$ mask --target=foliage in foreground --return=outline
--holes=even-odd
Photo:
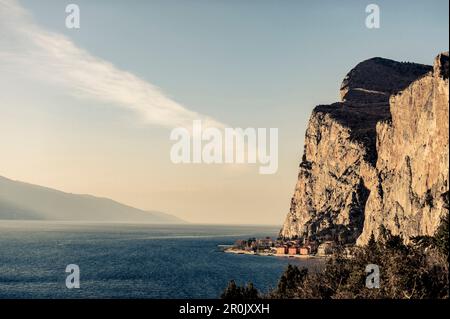
[[[240,286],[236,285],[235,281],[231,280],[221,296],[222,299],[233,300],[259,299],[259,295],[258,290],[254,287],[252,283],[249,283],[245,286]]]
[[[280,298],[284,299],[301,298],[334,299],[351,298],[385,298],[404,299],[449,298],[449,266],[448,257],[449,241],[448,214],[434,236],[413,237],[410,244],[404,244],[401,237],[393,235],[387,230],[383,228],[377,242],[373,235],[366,247],[355,247],[350,258],[343,253],[343,249],[336,252],[327,262],[323,270],[313,273],[307,269],[289,265],[279,281],[277,288],[261,298]],[[261,296],[250,283],[245,287],[237,287],[233,280],[221,296],[226,299],[252,299]],[[366,267],[369,263],[379,265],[380,273],[380,287],[372,289],[366,287]],[[247,288],[251,286],[251,294]]]

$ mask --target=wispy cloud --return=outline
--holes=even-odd
[[[222,127],[222,124],[209,117],[190,110],[170,98],[159,88],[129,72],[122,70],[78,47],[66,36],[46,30],[35,23],[29,13],[14,0],[0,0],[0,69],[4,68],[14,72],[20,73],[25,76],[32,76],[41,81],[46,81],[63,88],[73,96],[81,98],[89,98],[123,107],[134,111],[141,115],[145,121],[151,124],[168,127],[191,126],[193,120],[200,119],[211,126]]]

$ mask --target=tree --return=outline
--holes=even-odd
[[[308,268],[302,268],[300,269],[297,267],[289,264],[287,268],[281,277],[278,284],[277,289],[273,296],[273,297],[278,298],[292,298],[297,294],[297,289],[302,285],[308,274]]]
[[[412,242],[417,246],[426,249],[437,249],[443,254],[447,256],[449,255],[449,216],[447,212],[446,216],[441,219],[441,222],[434,236],[417,236],[412,238]]]
[[[231,280],[228,284],[227,288],[224,291],[221,295],[221,299],[232,300],[239,300],[258,299],[259,297],[259,293],[258,291],[251,282],[244,286],[238,286],[234,280]]]
[[[289,265],[280,278],[277,288],[264,297],[289,299],[294,298],[379,298],[402,299],[424,299],[449,298],[449,263],[448,259],[449,247],[449,217],[447,212],[434,236],[425,236],[413,238],[411,244],[405,244],[401,237],[393,234],[386,228],[381,226],[377,240],[372,234],[367,245],[363,247],[353,247],[350,258],[341,249],[337,249],[333,255],[327,261],[324,268],[320,271],[308,273],[308,269]],[[233,280],[221,296],[226,299],[249,299],[260,298],[259,294],[251,283],[243,287],[237,286]],[[365,269],[368,264],[376,264],[380,270],[380,289],[369,289],[365,283],[367,276]]]
[[[223,299],[236,300],[242,299],[242,293],[241,288],[237,286],[234,280],[231,280],[228,284],[228,285],[224,291],[221,295],[222,300]]]
[[[258,290],[254,287],[253,283],[249,282],[245,288],[243,290],[243,299],[247,299],[245,300],[252,299],[257,299],[259,298],[259,294]]]
[[[448,216],[441,224],[435,235],[428,239],[434,244],[425,248],[421,245],[405,244],[400,236],[394,235],[384,227],[380,228],[378,240],[372,234],[367,245],[363,247],[354,247],[350,259],[339,248],[327,262],[323,270],[315,273],[309,273],[305,268],[303,272],[295,266],[289,266],[279,280],[277,289],[269,295],[273,298],[353,298],[391,298],[396,299],[449,298],[448,255]],[[368,264],[376,264],[380,270],[380,289],[369,289],[365,283],[367,276],[365,269]]]

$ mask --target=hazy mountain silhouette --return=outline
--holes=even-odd
[[[167,223],[185,223],[184,221],[174,216],[164,213],[137,209],[114,201],[106,198],[100,198],[89,195],[84,195],[72,194],[44,187],[8,179],[0,176],[0,219],[62,220],[83,221],[126,222]]]

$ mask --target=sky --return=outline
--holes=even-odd
[[[193,223],[246,224],[264,224],[281,225],[288,211],[297,176],[307,121],[315,105],[336,102],[339,98],[339,86],[346,73],[359,62],[376,56],[431,65],[435,56],[449,47],[448,0],[418,1],[339,1],[199,0],[123,1],[77,0],[66,1],[0,0],[0,175],[10,178],[69,192],[107,197],[138,208],[168,212]],[[256,164],[174,164],[170,159],[170,150],[173,144],[169,137],[173,127],[187,126],[197,118],[214,126],[279,128],[279,167],[275,175],[260,175]],[[367,29],[365,8],[370,3],[378,4],[381,14],[380,29]],[[72,2],[80,7],[80,29],[67,29],[65,7]]]

